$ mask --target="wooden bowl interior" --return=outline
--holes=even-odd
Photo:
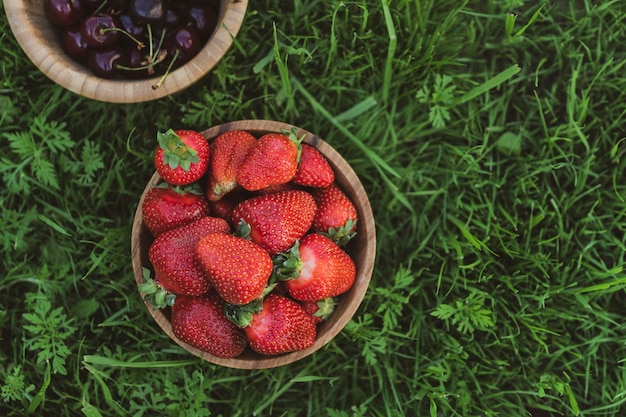
[[[197,349],[177,339],[173,334],[169,318],[169,310],[156,310],[147,305],[151,315],[166,334],[182,347],[193,354],[213,363],[234,368],[251,369],[271,368],[291,363],[307,356],[324,346],[342,330],[357,310],[364,296],[370,281],[374,266],[376,240],[374,220],[370,204],[365,191],[356,174],[345,160],[328,144],[312,133],[299,129],[299,135],[306,134],[305,141],[320,150],[328,159],[336,174],[336,180],[356,206],[359,217],[356,236],[348,245],[346,250],[354,259],[357,269],[355,284],[349,291],[341,295],[335,311],[328,321],[319,324],[316,340],[312,347],[305,350],[274,356],[263,356],[247,348],[239,357],[231,359],[219,358]],[[145,195],[150,188],[162,180],[156,172],[151,178],[141,196],[134,218],[131,246],[133,267],[137,285],[143,281],[142,267],[150,267],[148,252],[153,238],[143,222],[141,207]],[[226,123],[201,132],[210,142],[221,133],[232,130],[247,130],[258,138],[264,133],[279,132],[283,129],[291,129],[292,125],[271,121],[256,121],[252,120]]]
[[[220,11],[217,28],[199,54],[187,63],[169,74],[165,82],[157,89],[151,88],[160,77],[137,80],[108,80],[95,76],[81,64],[68,57],[63,51],[54,28],[46,19],[43,10],[43,0],[4,0],[4,6],[11,29],[16,39],[30,60],[47,76],[54,82],[75,93],[96,100],[115,103],[136,103],[158,99],[177,92],[188,87],[199,80],[211,70],[225,54],[231,45],[241,26],[247,9],[248,0],[235,1],[229,0],[220,0]]]

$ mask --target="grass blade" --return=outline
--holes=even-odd
[[[196,364],[198,360],[183,360],[161,361],[147,361],[129,362],[100,356],[90,355],[85,355],[83,358],[83,362],[88,364],[109,366],[111,367],[134,368],[159,368],[178,367]]]
[[[499,73],[490,79],[476,87],[472,89],[460,97],[454,100],[454,105],[462,104],[472,99],[485,93],[490,90],[499,86],[506,81],[521,71],[520,66],[516,64]]]

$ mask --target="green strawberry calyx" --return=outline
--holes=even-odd
[[[356,236],[356,227],[357,219],[349,218],[343,226],[335,228],[336,227],[331,227],[326,231],[319,233],[328,237],[332,240],[338,245],[342,247],[346,246],[352,238]]]
[[[197,163],[199,159],[197,151],[183,142],[182,138],[172,129],[166,131],[157,133],[157,140],[159,145],[163,150],[163,163],[173,169],[180,167],[185,171],[189,171],[192,164]]]
[[[250,240],[251,227],[246,221],[242,219],[237,225],[236,229],[234,234],[237,236],[247,240]]]
[[[333,297],[329,297],[318,301],[317,304],[318,309],[313,315],[321,318],[323,322],[329,318],[334,311],[337,304],[337,300]]]
[[[276,286],[278,284],[270,279],[263,292],[259,297],[247,304],[243,305],[237,305],[226,303],[224,311],[227,318],[236,325],[241,328],[248,327],[251,323],[254,315],[259,313],[262,308],[264,299]]]
[[[276,281],[285,281],[297,278],[299,275],[302,265],[299,248],[301,242],[297,241],[288,251],[277,254],[273,259],[273,271],[270,279]]]
[[[301,134],[303,135],[298,136],[298,130],[295,126],[290,129],[281,128],[281,133],[289,138],[297,147],[297,152],[296,161],[298,164],[301,158],[302,148],[302,143],[306,137],[306,134]]]
[[[150,303],[154,309],[163,309],[174,304],[176,296],[166,291],[158,282],[151,278],[151,273],[149,269],[144,267],[142,270],[144,281],[139,285],[139,289],[144,295],[144,299]]]
[[[154,188],[169,189],[177,193],[178,194],[183,195],[192,194],[200,196],[204,195],[201,185],[197,182],[185,185],[172,185],[166,182],[167,181],[163,181],[153,186]]]

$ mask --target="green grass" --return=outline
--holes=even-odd
[[[626,93],[623,2],[500,0],[293,1],[252,1],[239,37],[220,64],[194,88],[159,101],[133,105],[102,104],[63,90],[40,73],[27,59],[12,36],[4,13],[0,17],[0,177],[0,408],[4,415],[105,416],[464,416],[622,416],[626,411],[625,249],[626,245]],[[329,345],[303,361],[267,371],[234,370],[205,363],[183,351],[159,330],[142,304],[133,279],[129,251],[132,217],[141,191],[154,170],[150,159],[156,130],[185,127],[203,129],[222,122],[246,118],[266,118],[288,122],[317,133],[346,156],[362,180],[373,204],[378,236],[376,267],[367,295],[353,320]]]

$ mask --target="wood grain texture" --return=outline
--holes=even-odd
[[[271,368],[288,364],[309,356],[332,340],[345,326],[356,312],[367,290],[373,272],[376,252],[376,234],[374,218],[367,194],[355,172],[343,157],[326,142],[314,134],[302,129],[298,129],[298,135],[306,135],[305,142],[315,146],[328,160],[335,172],[336,181],[355,204],[359,217],[357,224],[357,234],[345,249],[355,261],[357,272],[355,283],[349,291],[341,295],[335,311],[327,321],[318,325],[317,337],[313,346],[305,350],[274,356],[265,356],[256,353],[247,348],[241,356],[233,359],[223,359],[201,351],[177,339],[173,334],[169,318],[169,310],[155,310],[149,305],[145,305],[156,322],[169,337],[189,352],[209,362],[228,367],[244,369],[254,369]],[[143,281],[142,267],[151,268],[148,256],[149,247],[153,239],[149,231],[144,224],[141,208],[145,195],[150,188],[162,180],[156,172],[146,186],[139,201],[132,228],[131,249],[132,262],[135,278],[138,285]],[[280,133],[282,129],[292,129],[292,125],[273,121],[259,120],[245,120],[219,125],[201,132],[210,142],[221,133],[232,130],[246,130],[258,138],[263,134],[272,132]]]
[[[141,80],[108,80],[94,76],[81,64],[71,59],[63,52],[54,29],[46,20],[43,10],[43,0],[3,0],[4,7],[13,34],[27,56],[41,71],[53,81],[74,93],[99,101],[117,103],[135,103],[155,100],[180,91],[194,84],[214,68],[230,47],[243,22],[249,0],[234,1],[230,0],[222,0],[218,25],[210,39],[197,56],[168,75],[165,82],[157,89],[151,88],[160,77],[149,78]]]

